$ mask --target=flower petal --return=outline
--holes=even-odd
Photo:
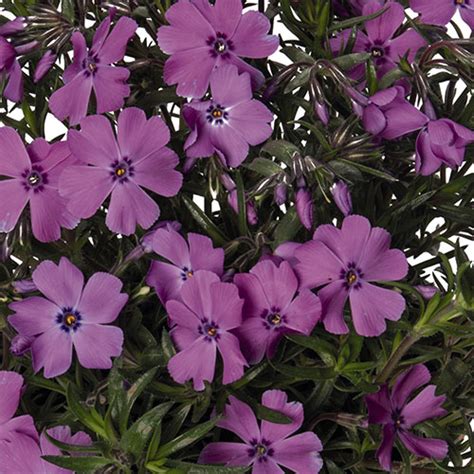
[[[214,248],[212,240],[208,237],[203,235],[193,233],[189,233],[187,237],[189,244],[189,251],[191,264],[191,268],[195,270],[208,270],[215,273],[220,276],[223,272],[224,258],[224,250],[221,248]]]
[[[405,17],[403,6],[396,2],[389,2],[387,5],[387,10],[376,18],[365,22],[365,28],[369,37],[372,42],[379,42],[384,43],[392,37],[397,29],[401,26]],[[384,7],[377,1],[371,1],[364,6],[363,11],[363,16],[372,15]]]
[[[349,330],[347,324],[345,323],[343,314],[345,303],[348,297],[349,293],[347,289],[342,281],[334,281],[320,290],[318,293],[322,306],[322,321],[326,330],[334,334],[346,334]]]
[[[192,330],[196,332],[201,323],[201,319],[183,303],[179,301],[175,300],[169,300],[166,305],[166,310],[170,319],[171,324],[186,328]]]
[[[220,335],[217,346],[223,361],[223,378],[222,383],[227,384],[231,383],[241,378],[244,373],[244,367],[249,366],[240,349],[239,341],[236,336],[228,332],[225,332]]]
[[[392,409],[388,387],[385,383],[378,392],[366,395],[365,400],[368,411],[368,422],[371,424],[386,424],[391,422]]]
[[[310,335],[313,329],[321,317],[322,311],[322,306],[318,297],[310,291],[306,289],[304,289],[299,292],[298,296],[294,299],[284,313],[286,320],[285,326],[291,329],[306,335]]]
[[[243,299],[239,298],[238,290],[237,286],[231,283],[224,283],[219,281],[209,285],[211,304],[210,310],[207,316],[212,318],[212,320],[218,324],[220,328],[228,330],[240,326],[242,319],[242,313]]]
[[[0,175],[11,177],[20,177],[24,171],[31,168],[31,162],[24,144],[19,135],[13,128],[6,126],[0,128]]]
[[[415,57],[419,49],[427,45],[427,41],[416,31],[410,28],[405,32],[393,39],[390,43],[390,57],[397,63],[401,57],[406,57],[411,64],[415,59]]]
[[[392,465],[392,453],[396,435],[395,430],[393,424],[386,424],[383,429],[383,437],[382,442],[376,452],[376,456],[382,468],[386,471],[391,471]]]
[[[417,389],[423,385],[427,384],[431,380],[431,375],[428,369],[423,364],[417,364],[404,371],[397,379],[393,388],[391,396],[393,405],[395,408],[402,409],[411,394]]]
[[[13,230],[17,223],[28,201],[29,197],[27,192],[19,179],[9,179],[0,181],[0,232],[9,232]]]
[[[87,55],[87,48],[86,41],[83,35],[78,31],[77,31],[72,34],[71,38],[71,42],[73,46],[74,53],[73,58],[73,62],[64,70],[63,77],[64,83],[69,83],[73,78],[80,73],[85,69],[83,65]]]
[[[249,103],[252,99],[252,92],[250,78],[246,73],[240,74],[236,66],[227,64],[215,69],[211,75],[210,80],[210,84],[213,101],[224,107],[230,107],[233,112],[235,106],[244,103]]]
[[[250,364],[255,364],[261,361],[264,357],[271,340],[273,334],[268,328],[263,319],[259,317],[252,317],[245,320],[235,331],[238,336],[241,343],[241,350]]]
[[[182,278],[182,270],[177,266],[162,262],[156,261],[152,261],[146,280],[147,285],[152,286],[155,290],[163,305],[169,300],[178,299],[179,297],[180,291],[184,281]]]
[[[273,119],[273,114],[264,104],[256,100],[251,100],[239,104],[232,108],[229,114],[229,122],[230,126],[239,132],[246,140],[250,145],[255,146],[267,140],[272,135],[272,129],[269,124]]]
[[[124,58],[128,41],[133,37],[138,26],[136,22],[129,17],[124,16],[120,18],[111,32],[105,40],[97,55],[101,62],[108,64],[114,63]]]
[[[243,443],[229,442],[211,442],[201,452],[198,461],[201,464],[224,464],[227,466],[247,466],[252,462],[252,458],[249,454],[249,446]]]
[[[130,92],[130,88],[126,82],[128,80],[130,73],[128,69],[124,67],[104,66],[99,66],[93,77],[93,86],[97,104],[97,113],[100,114],[107,112],[114,111],[123,107],[125,98],[129,96]]]
[[[229,404],[225,405],[224,418],[218,422],[217,426],[223,429],[230,431],[238,436],[245,442],[250,443],[256,439],[260,439],[260,430],[258,426],[257,420],[250,406],[233,396],[229,396]]]
[[[449,22],[456,12],[456,6],[455,2],[451,2],[444,0],[410,0],[410,7],[416,12],[422,14],[422,20],[424,23],[444,26]]]
[[[189,251],[188,245],[180,233],[171,228],[162,228],[156,230],[154,233],[152,247],[154,252],[168,260],[174,264],[182,268],[186,267],[191,270],[190,252]]]
[[[23,377],[18,373],[10,371],[0,371],[0,425],[11,419],[14,415],[19,405],[21,391],[24,381]]]
[[[34,336],[48,330],[56,325],[55,318],[61,312],[61,308],[47,299],[41,297],[33,296],[20,301],[12,302],[8,307],[17,313],[8,317],[8,321],[16,330],[20,334],[24,336]]]
[[[422,457],[433,458],[441,460],[447,456],[448,450],[448,444],[445,440],[430,438],[423,438],[406,431],[399,431],[399,438],[408,450],[418,456]]]
[[[404,407],[401,414],[402,414],[404,421],[404,425],[411,427],[428,419],[443,416],[448,412],[440,406],[447,400],[445,396],[435,396],[436,386],[434,385],[429,385],[422,390],[419,394]]]

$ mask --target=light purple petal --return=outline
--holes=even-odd
[[[33,420],[32,416],[28,415],[23,415],[15,417],[4,423],[0,423],[0,445],[3,439],[4,440],[14,443],[17,438],[26,436],[34,440],[38,440],[38,433]]]
[[[244,299],[243,315],[244,319],[255,318],[259,318],[263,313],[271,308],[271,304],[268,300],[260,280],[255,274],[245,274],[243,273],[235,275],[234,282],[238,287],[240,296]]]
[[[188,328],[180,325],[176,325],[172,328],[170,332],[170,336],[174,344],[179,351],[183,350],[192,345],[200,336],[198,329],[200,323],[196,322],[192,330]],[[174,302],[171,301],[167,303]]]
[[[182,270],[177,266],[162,262],[154,261],[151,264],[149,271],[146,278],[146,283],[154,288],[162,304],[166,304],[167,301],[171,299],[175,299],[179,298],[179,294],[183,283],[182,274]]]
[[[423,364],[417,364],[404,371],[397,379],[391,393],[393,406],[396,408],[401,409],[405,404],[411,394],[417,389],[423,385],[427,384],[431,380],[431,375],[428,369]]]
[[[8,318],[9,323],[16,329],[18,333],[24,336],[34,336],[44,332],[56,325],[55,318],[61,311],[60,307],[48,300],[44,298],[36,296],[32,296],[21,301],[13,302],[8,307],[16,313]]]
[[[113,275],[106,273],[99,272],[92,275],[86,284],[77,307],[83,318],[85,323],[111,323],[116,319],[128,300],[128,295],[121,292],[123,285],[119,278]]]
[[[41,262],[32,274],[33,281],[41,293],[60,307],[76,307],[81,295],[84,283],[84,277],[81,271],[65,257],[61,257],[60,261],[58,265],[51,261],[45,261]]]
[[[159,208],[155,201],[143,190],[133,182],[128,181],[119,184],[113,189],[106,219],[106,224],[108,228],[114,232],[129,235],[134,234],[138,223],[143,229],[147,229],[155,223],[160,214]]]
[[[60,474],[62,470],[42,460],[40,448],[36,440],[27,436],[17,436],[13,442],[9,443],[0,441],[0,464],[2,467],[2,472],[20,474]]]
[[[120,356],[122,352],[124,336],[122,330],[118,327],[95,324],[83,324],[72,335],[73,344],[80,363],[83,367],[94,369],[109,369],[113,366],[111,358]]]
[[[419,49],[427,45],[427,41],[416,31],[410,28],[407,31],[393,39],[390,43],[390,50],[389,56],[397,63],[401,57],[407,57],[409,62],[412,63],[415,59],[415,57]]]
[[[232,283],[225,283],[219,281],[211,283],[209,286],[210,296],[210,305],[209,312],[205,315],[210,318],[219,325],[220,328],[228,330],[240,326],[242,319],[242,308],[244,301],[239,296],[237,286]],[[198,272],[203,274],[203,271]]]
[[[436,386],[434,385],[429,385],[422,390],[419,394],[404,407],[401,414],[402,414],[404,421],[404,425],[409,428],[428,419],[444,416],[448,412],[440,406],[447,400],[445,396],[435,396]]]
[[[386,424],[383,429],[383,435],[382,442],[376,452],[376,456],[382,468],[387,471],[391,471],[392,465],[392,453],[396,435],[394,427],[392,424]]]
[[[253,465],[252,474],[284,474],[284,472],[272,458],[267,458],[265,462],[255,462]]]
[[[35,69],[33,79],[36,84],[38,82],[48,73],[55,63],[57,59],[57,55],[53,51],[49,50],[42,56]]]
[[[212,143],[219,155],[228,166],[236,168],[246,159],[249,150],[249,146],[247,142],[238,131],[234,130],[231,126],[225,124],[222,126],[210,126],[209,130]]]
[[[446,441],[439,439],[427,438],[423,438],[406,431],[400,431],[399,434],[400,439],[407,449],[418,456],[442,460],[447,456],[448,450],[448,444]]]
[[[209,237],[202,235],[193,233],[189,233],[187,237],[189,244],[189,252],[191,264],[191,268],[195,270],[208,270],[217,274],[218,275],[222,275],[224,262],[224,250],[221,248],[214,248],[212,241]]]
[[[474,11],[472,5],[472,3],[469,9],[468,5],[464,4],[460,6],[460,14],[462,19],[468,24],[472,31],[474,28]]]
[[[297,297],[293,300],[289,307],[285,310],[284,315],[287,321],[286,321],[285,326],[291,329],[309,336],[313,329],[321,317],[322,311],[322,306],[318,297],[310,291],[306,289],[302,289],[299,293]]]
[[[456,12],[456,3],[444,0],[410,0],[410,7],[416,12],[421,14],[423,23],[432,24],[443,26],[448,23]]]
[[[73,45],[74,52],[73,61],[65,70],[63,76],[64,81],[66,84],[70,82],[78,74],[84,71],[84,61],[87,55],[87,48],[86,41],[84,37],[80,32],[77,31],[72,34],[71,38],[71,42]]]
[[[174,169],[178,165],[179,159],[175,152],[168,148],[164,147],[153,154],[142,160],[134,166],[134,172],[133,181],[142,186],[162,196],[168,197],[175,196],[181,187],[183,179],[183,175]]]
[[[9,76],[8,83],[4,89],[3,94],[5,97],[13,102],[19,102],[23,97],[24,88],[23,83],[23,78],[20,64],[16,59],[9,70]]]
[[[136,22],[130,18],[124,16],[120,18],[111,32],[107,37],[98,53],[98,57],[102,63],[111,64],[123,59],[128,41],[133,37],[138,26]]]
[[[93,83],[92,76],[88,77],[82,74],[78,74],[69,82],[52,94],[49,101],[49,107],[51,111],[58,119],[62,121],[69,117],[69,125],[76,125],[86,116]]]
[[[193,331],[197,333],[197,329],[201,324],[201,320],[198,315],[197,315],[184,304],[182,302],[175,300],[171,300],[166,303],[166,310],[171,323],[176,325],[180,327],[186,328]]]
[[[252,458],[249,455],[249,446],[243,443],[229,442],[212,442],[205,447],[200,454],[198,462],[201,464],[224,464],[227,466],[247,466],[252,462]]]
[[[443,163],[442,160],[435,155],[431,147],[430,138],[426,130],[421,130],[416,140],[416,163],[415,168],[416,172],[424,176],[428,176],[436,172]]]
[[[345,334],[349,332],[348,327],[344,320],[343,314],[344,306],[349,294],[343,282],[339,281],[334,281],[319,291],[318,293],[322,306],[322,321],[326,330],[334,334]]]
[[[373,135],[378,135],[385,129],[387,125],[387,121],[385,116],[381,110],[377,106],[370,104],[364,109],[362,118],[364,129]]]
[[[351,262],[360,263],[360,260],[368,244],[368,240],[371,234],[371,226],[369,221],[366,217],[358,215],[352,215],[345,218],[342,224],[341,231],[341,246],[342,254],[350,260],[346,262],[343,262],[347,264]]]
[[[213,101],[218,104],[224,107],[231,107],[233,112],[235,106],[243,103],[247,103],[252,100],[252,90],[249,75],[245,73],[239,74],[237,67],[233,65],[224,65],[215,69],[212,73],[210,79],[210,85]]]
[[[250,145],[255,146],[267,140],[272,135],[272,129],[269,124],[273,119],[273,115],[267,107],[257,100],[250,100],[250,101],[239,104],[232,108],[229,114],[229,125],[240,133],[247,141]]]
[[[111,15],[107,15],[107,16],[99,25],[96,29],[93,37],[91,51],[90,50],[91,55],[97,55],[109,33],[112,19]]]
[[[152,246],[154,252],[168,260],[183,269],[185,267],[192,270],[189,250],[188,245],[185,240],[181,235],[181,234],[170,228],[163,228],[155,230]]]
[[[9,371],[0,371],[0,425],[11,419],[15,413],[18,407],[20,399],[21,391],[23,384],[23,377],[15,372]]]
[[[212,341],[208,341],[201,337],[192,345],[173,356],[168,363],[168,370],[172,378],[178,383],[182,384],[192,379],[195,391],[202,391],[205,387],[204,381],[212,382],[214,378],[216,357],[216,344]]]
[[[273,445],[274,453],[273,458],[279,464],[299,474],[314,474],[319,473],[323,465],[323,462],[319,454],[323,448],[320,440],[316,434],[311,432],[305,432],[277,442]]]
[[[268,329],[264,321],[261,317],[252,317],[245,320],[235,331],[241,342],[241,348],[243,353],[250,364],[255,364],[259,362],[263,359],[274,335],[273,332]]]
[[[0,232],[9,232],[13,230],[28,201],[28,195],[19,179],[11,179],[0,181]]]
[[[20,136],[13,128],[5,126],[0,128],[0,175],[11,177],[20,177],[24,171],[31,168],[31,163],[24,144]]]
[[[249,74],[251,79],[252,89],[257,91],[263,85],[265,81],[265,77],[260,70],[257,69],[236,55],[231,52],[228,57],[225,61],[225,63],[236,65],[240,74],[245,72]]]
[[[93,86],[97,104],[97,112],[100,114],[107,112],[114,111],[124,106],[124,99],[130,95],[130,88],[126,82],[129,77],[130,73],[128,69],[123,67],[105,66],[99,66],[93,77]]]
[[[44,378],[52,378],[64,374],[70,368],[72,359],[72,340],[69,334],[61,330],[58,326],[48,330],[36,338],[32,344],[31,348],[33,363],[33,368],[36,374],[44,367]]]
[[[241,378],[244,373],[244,367],[249,366],[240,349],[239,341],[236,336],[228,332],[220,334],[217,346],[223,361],[223,378],[222,383],[227,384],[231,383]]]
[[[232,38],[242,16],[242,4],[240,0],[217,0],[214,6],[209,9],[209,13],[212,12],[212,15],[207,14],[206,17],[211,20],[211,23],[216,31],[224,33],[229,37]],[[200,10],[204,12],[206,10]]]
[[[369,37],[372,42],[379,42],[383,44],[393,36],[395,32],[401,25],[405,17],[403,6],[396,2],[388,2],[387,5],[388,6],[387,10],[376,18],[365,22],[365,28]],[[364,16],[370,15],[377,12],[384,7],[375,1],[371,1],[364,6],[363,11]]]
[[[280,390],[266,390],[262,396],[262,405],[279,412],[293,420],[291,423],[285,424],[273,423],[262,419],[261,426],[261,436],[272,444],[286,438],[298,430],[299,430],[303,423],[304,417],[303,405],[298,402],[288,402],[288,397],[286,393]]]
[[[277,50],[279,43],[277,35],[268,35],[271,26],[267,17],[260,12],[252,11],[247,11],[241,18],[233,36],[231,38],[234,44],[234,53],[240,56],[251,58],[262,58],[270,56]]]
[[[225,415],[223,419],[218,422],[217,426],[226,430],[230,431],[240,437],[244,441],[248,443],[255,439],[260,439],[260,432],[255,415],[249,405],[239,400],[233,396],[229,396],[229,403],[225,407]]]
[[[387,125],[382,134],[383,138],[390,140],[397,138],[422,128],[428,121],[428,117],[421,112],[409,103],[405,102],[394,105],[388,110],[384,112],[387,121]]]

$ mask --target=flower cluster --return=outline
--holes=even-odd
[[[2,6],[0,19],[0,295],[0,473],[145,472],[221,472],[261,474],[388,471],[402,472],[406,465],[461,470],[472,388],[469,382],[474,278],[464,239],[472,239],[472,146],[473,142],[472,47],[462,31],[474,27],[473,0],[331,0],[271,0],[248,8],[242,0],[88,1],[46,5],[43,1]],[[65,127],[54,136],[51,121]]]

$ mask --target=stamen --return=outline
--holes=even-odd
[[[214,109],[211,113],[211,115],[215,118],[220,118],[224,115],[223,114],[222,110],[218,109]]]
[[[214,48],[216,52],[221,53],[225,52],[225,51],[227,48],[226,43],[220,40],[217,40],[214,45]]]
[[[188,278],[193,277],[193,271],[188,271],[186,274],[186,275]]]
[[[94,72],[97,70],[97,65],[95,63],[91,62],[88,65],[88,67],[89,71],[93,73]]]
[[[347,274],[346,279],[346,280],[349,285],[353,285],[357,280],[357,275],[352,271],[351,271]]]
[[[120,167],[115,170],[115,174],[119,177],[121,177],[126,174],[126,169],[122,167]]]
[[[271,318],[270,320],[272,324],[277,325],[281,323],[282,319],[280,315],[278,314],[274,314]]]
[[[207,331],[207,334],[212,337],[215,337],[217,333],[217,329],[214,327],[209,327]]]
[[[67,326],[71,327],[72,326],[76,323],[77,319],[75,315],[71,314],[67,314],[64,318],[64,322]]]
[[[267,448],[264,446],[260,444],[256,446],[256,452],[258,456],[264,456],[267,452]]]
[[[29,175],[28,179],[28,183],[32,186],[36,186],[41,181],[41,177],[38,173],[34,172],[33,172]]]
[[[464,0],[455,0],[455,3],[458,5],[462,5],[464,2]]]
[[[373,47],[371,51],[372,56],[375,58],[379,58],[383,56],[384,54],[384,52],[382,48],[378,47]]]

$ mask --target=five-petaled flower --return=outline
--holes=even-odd
[[[234,278],[234,283],[238,286],[240,295],[244,300],[244,321],[241,327],[236,330],[241,341],[243,352],[251,364],[261,361],[265,354],[271,358],[274,354],[281,337],[289,333],[298,333],[309,335],[321,316],[321,304],[318,297],[309,290],[304,289],[297,293],[298,289],[298,280],[289,263],[285,261],[281,262],[279,266],[270,260],[263,260],[256,265],[247,273],[237,274]]]
[[[405,309],[405,301],[402,295],[396,291],[382,288],[371,282],[399,280],[406,276],[408,269],[407,261],[403,251],[390,248],[391,235],[384,229],[377,227],[372,228],[367,218],[357,215],[345,217],[341,230],[332,225],[322,225],[317,228],[311,241],[307,242],[296,249],[295,256],[298,262],[295,266],[302,288],[322,288],[317,292],[323,307],[323,323],[327,331],[337,334],[344,334],[348,332],[348,326],[344,320],[343,313],[346,300],[350,300],[353,324],[357,333],[364,336],[377,336],[386,330],[385,319],[398,320]]]
[[[195,390],[201,391],[205,388],[205,381],[210,382],[214,380],[217,353],[218,350],[223,360],[223,376],[222,383],[227,384],[233,382],[241,377],[247,362],[241,352],[238,338],[230,331],[240,326],[242,319],[242,310],[243,300],[239,298],[237,287],[233,284],[221,282],[218,276],[211,272],[205,270],[198,271],[183,284],[180,294],[181,301],[171,300],[167,302],[166,307],[172,328],[170,334],[179,351],[168,363],[168,369],[173,379],[180,384],[192,379]]]
[[[75,32],[71,38],[74,49],[74,60],[65,70],[63,76],[65,85],[53,93],[49,102],[50,109],[58,119],[63,120],[69,117],[69,125],[76,125],[86,116],[92,90],[94,90],[98,114],[116,110],[123,106],[124,100],[130,93],[130,89],[126,82],[130,74],[128,68],[112,66],[113,64],[123,59],[128,41],[133,37],[137,26],[135,21],[127,17],[121,17],[109,35],[111,16],[109,15],[99,26],[95,32],[91,49],[87,49],[85,37],[79,32]]]
[[[0,232],[9,232],[13,230],[27,204],[29,204],[33,234],[40,241],[47,242],[59,239],[61,235],[61,227],[72,229],[76,226],[79,219],[66,210],[66,200],[59,195],[58,188],[59,177],[63,170],[74,161],[66,142],[57,142],[51,145],[39,137],[26,148],[17,132],[9,127],[1,127],[0,132],[0,176],[9,178],[0,181]]]
[[[440,406],[446,401],[446,396],[435,396],[436,385],[428,385],[415,397],[411,401],[407,401],[413,392],[430,381],[431,377],[429,370],[420,363],[403,372],[397,379],[391,391],[387,385],[383,385],[379,392],[365,396],[369,416],[368,423],[383,425],[383,439],[376,455],[383,469],[390,471],[392,464],[392,453],[394,442],[398,438],[407,449],[418,456],[442,459],[447,455],[448,446],[445,440],[419,437],[411,432],[412,428],[423,421],[445,415],[447,411]]]
[[[473,0],[410,0],[410,8],[421,15],[421,19],[424,23],[444,26],[450,21],[458,10],[462,18],[469,26],[472,30],[474,27],[474,4]]]
[[[262,103],[253,99],[249,75],[245,73],[240,74],[235,66],[228,65],[219,68],[211,75],[211,99],[202,101],[192,101],[183,108],[183,115],[191,131],[184,146],[188,159],[186,165],[186,170],[190,168],[198,158],[208,157],[216,152],[226,166],[238,167],[248,155],[249,145],[256,146],[269,138],[272,132],[270,123],[273,119],[273,113]]]
[[[172,299],[179,299],[180,291],[184,282],[193,277],[194,273],[199,270],[208,270],[222,277],[224,269],[224,250],[220,248],[214,248],[210,238],[199,234],[191,233],[187,234],[187,241],[170,225],[165,228],[159,228],[154,232],[152,242],[152,250],[169,262],[154,260],[151,264],[146,280],[147,284],[155,288],[157,294],[163,304]]]
[[[35,270],[32,276],[35,284],[44,297],[33,296],[10,304],[10,309],[16,313],[8,318],[9,322],[21,335],[36,337],[31,346],[34,371],[38,372],[43,366],[45,378],[52,378],[64,373],[71,367],[73,346],[77,354],[80,364],[87,368],[109,369],[113,366],[110,358],[119,356],[122,352],[123,334],[120,328],[108,325],[116,319],[128,300],[128,295],[120,292],[122,288],[122,282],[116,277],[107,273],[94,273],[84,287],[84,274],[66,258],[62,257],[58,265],[51,261],[43,261]]]
[[[261,12],[249,11],[242,15],[242,0],[217,0],[214,6],[206,0],[180,0],[166,11],[166,18],[170,24],[159,28],[157,37],[160,48],[171,57],[166,61],[164,69],[164,79],[167,84],[178,84],[177,93],[182,96],[193,98],[201,98],[207,91],[211,74],[215,68],[228,64],[234,64],[240,72],[248,72],[252,79],[252,84],[255,89],[263,85],[264,77],[262,73],[241,59],[241,57],[254,58],[264,58],[275,52],[278,46],[278,37],[269,35],[270,22]]]
[[[244,442],[213,442],[206,446],[199,458],[199,463],[212,464],[224,464],[228,466],[252,466],[252,474],[279,474],[283,472],[280,465],[298,474],[315,474],[320,471],[323,463],[319,454],[322,449],[322,443],[314,432],[306,432],[290,436],[301,428],[304,418],[303,404],[296,402],[288,402],[285,392],[278,390],[268,390],[262,396],[262,405],[283,414],[293,420],[287,424],[279,424],[264,420],[259,425],[255,416],[250,407],[233,396],[229,397],[230,402],[225,408],[225,417],[216,425],[234,433]]]
[[[147,120],[144,111],[132,107],[125,110],[119,115],[116,139],[109,121],[106,117],[97,115],[87,117],[81,121],[81,131],[70,130],[68,134],[68,143],[73,154],[81,163],[68,167],[61,176],[59,189],[61,194],[68,199],[68,208],[73,214],[83,218],[89,218],[96,212],[110,193],[111,197],[106,218],[107,227],[114,232],[129,235],[135,232],[137,224],[146,230],[158,219],[160,212],[158,205],[142,188],[143,187],[159,195],[168,197],[176,195],[182,185],[182,175],[174,169],[177,165],[179,160],[175,152],[165,146],[170,140],[170,131],[160,117],[155,116]]]

